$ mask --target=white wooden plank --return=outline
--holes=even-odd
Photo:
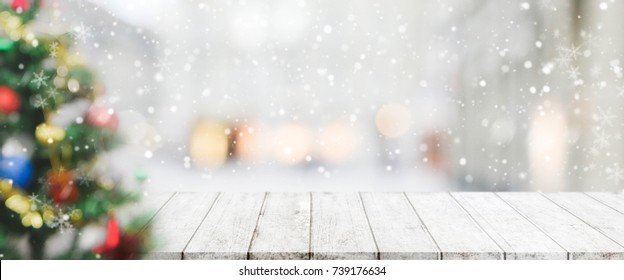
[[[263,202],[265,197],[265,193],[223,193],[216,202],[210,212],[202,223],[184,251],[183,259],[210,259],[233,260],[247,259],[247,257],[254,231],[256,227]],[[277,242],[279,236],[275,236]]]
[[[213,204],[218,195],[217,193],[176,193],[154,218],[150,226],[153,237],[159,239],[156,248],[146,255],[146,259],[181,259],[183,250],[195,232]]]
[[[570,253],[570,259],[620,259],[624,257],[624,249],[613,241],[554,203],[539,193],[497,193],[502,198],[523,215],[539,227],[565,249]]]
[[[392,259],[407,260],[411,259],[426,260],[440,259],[440,252],[422,223],[417,216],[409,203],[403,193],[362,193],[361,196],[368,219],[379,249],[379,255],[380,259]]]
[[[378,259],[378,251],[359,197],[358,193],[312,193],[311,247],[312,259]]]
[[[310,213],[311,197],[309,193],[269,193],[266,198],[256,231],[249,254],[249,259],[284,260],[295,260],[309,259],[310,239]]]
[[[435,241],[442,252],[442,259],[503,259],[503,252],[494,242],[470,217],[461,207],[449,193],[406,193],[409,200],[429,231]]]
[[[506,259],[567,259],[567,252],[560,246],[538,228],[521,215],[493,193],[452,193],[459,203],[471,216],[505,252]]]
[[[621,246],[624,244],[624,214],[621,213],[601,203],[582,193],[554,193],[550,194],[546,194],[546,196],[557,204],[605,235],[609,237]]]
[[[586,194],[590,196],[604,204],[618,211],[619,212],[624,214],[624,194],[620,193],[593,192],[589,193]]]

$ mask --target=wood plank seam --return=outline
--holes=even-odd
[[[508,205],[515,211],[518,213],[529,222],[535,226],[537,228],[549,238],[563,249],[566,251],[567,259],[567,260],[571,260],[571,255],[570,251],[556,240],[542,228],[530,219],[523,213],[520,211],[510,203],[503,198],[496,192],[493,193]]]
[[[312,228],[312,259],[326,260],[329,259],[361,259],[372,260],[377,259],[378,249],[363,210],[362,204],[356,192],[323,192],[321,193],[313,193],[312,200],[314,204],[312,215],[314,216],[314,222],[311,224]]]
[[[452,195],[452,193],[448,193],[451,197],[455,203],[457,203],[464,212],[477,227],[497,246],[503,254],[503,260],[507,260],[507,253],[492,237],[476,220],[465,208],[457,199],[457,198]]]
[[[442,251],[436,240],[435,240],[424,222],[409,199],[408,200],[407,194],[403,191],[403,196],[407,202],[410,206],[414,214],[415,214],[422,226],[427,235],[433,243],[437,249],[438,251],[438,260],[442,260],[443,256]]]
[[[502,248],[505,252],[505,260],[522,260],[529,259],[533,260],[542,259],[563,259],[567,258],[567,252],[560,246],[554,242],[525,218],[494,194],[490,192],[466,193],[468,192],[453,192],[452,194],[456,199],[469,213],[489,234]]]
[[[256,221],[256,225],[255,225],[253,234],[248,247],[247,254],[247,260],[251,260],[251,253],[253,244],[258,234],[258,228],[260,224],[265,211],[266,204],[267,198],[270,194],[267,192],[265,192],[263,199],[258,217]]]
[[[621,211],[615,208],[599,199],[585,192],[583,192],[583,194],[604,205],[624,215],[624,212]]]
[[[604,232],[599,228],[591,224],[578,216],[566,208],[544,194],[540,193],[541,195],[559,207],[587,225],[599,233],[603,236],[614,242],[616,244],[624,248],[624,245],[623,245],[609,236],[609,235]]]
[[[141,228],[139,232],[144,232],[147,228],[148,226],[152,224],[153,220],[158,214],[173,198],[178,193],[173,193],[167,200],[164,204],[160,206],[148,220]]]
[[[375,237],[375,234],[370,223],[370,220],[367,213],[366,208],[363,202],[362,198],[361,193],[358,192],[358,196],[360,204],[364,212],[365,218],[372,236],[375,247],[377,251],[377,260],[379,260],[381,259],[379,246],[378,247],[377,241]]]
[[[182,256],[182,260],[186,259],[185,258],[184,256],[187,248],[191,242],[193,240],[199,229],[204,222],[209,213],[211,212],[213,208],[220,199],[222,194],[223,193],[219,192],[216,197],[213,201],[210,207],[195,230],[187,242],[187,243],[182,250],[181,254]]]

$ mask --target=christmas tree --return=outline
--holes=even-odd
[[[133,219],[121,226],[116,217],[118,210],[139,198],[136,191],[124,191],[120,186],[120,180],[107,175],[99,166],[98,156],[110,149],[119,142],[115,134],[119,121],[113,110],[95,104],[103,90],[96,77],[83,63],[83,59],[67,48],[76,36],[70,32],[56,37],[38,33],[32,25],[43,3],[39,0],[12,0],[0,3],[0,149],[0,259],[26,258],[31,259],[57,258],[62,259],[136,259],[146,246],[146,229],[142,228],[144,220],[140,217]]]

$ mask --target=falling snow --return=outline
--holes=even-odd
[[[619,16],[612,2],[581,5],[573,1],[502,1],[455,3],[451,1],[428,1],[417,14],[407,13],[401,3],[378,3],[370,13],[348,6],[331,7],[316,3],[280,1],[264,3],[246,1],[201,3],[179,1],[167,7],[157,2],[125,4],[109,2],[74,0],[77,12],[62,10],[58,19],[81,46],[75,51],[100,70],[106,94],[96,101],[117,108],[124,118],[118,128],[128,152],[115,154],[117,162],[131,162],[157,170],[152,183],[162,188],[177,180],[203,185],[236,185],[229,182],[271,182],[277,174],[291,185],[316,185],[317,179],[333,190],[365,173],[375,177],[352,185],[372,186],[381,181],[400,190],[414,188],[425,178],[443,178],[433,189],[531,190],[567,190],[622,182],[622,101],[624,97],[624,43],[612,26]],[[39,108],[49,108],[68,87],[67,74],[60,70],[34,73],[22,64],[25,79],[37,91],[28,102]],[[46,45],[51,58],[66,54],[58,41]],[[91,177],[78,173],[77,183],[87,188]],[[103,143],[95,142],[75,149],[100,149]]]

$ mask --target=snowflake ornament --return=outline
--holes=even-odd
[[[54,229],[58,228],[61,234],[66,233],[72,230],[73,230],[73,226],[70,221],[70,217],[67,213],[66,215],[62,210],[59,210],[59,211],[52,221],[47,224],[48,226],[49,227]]]
[[[87,187],[87,188],[91,186],[90,183],[90,176],[85,171],[81,170],[79,171],[78,171],[75,178],[79,185],[82,186]]]
[[[91,31],[92,27],[91,26],[87,26],[83,23],[80,23],[79,25],[73,28],[72,36],[83,43],[86,43],[88,39],[93,37],[93,35]]]
[[[32,103],[32,105],[36,108],[44,109],[49,106],[48,102],[48,99],[41,96],[41,95],[37,95],[33,98]]]
[[[56,98],[60,94],[56,87],[50,87],[47,92],[48,98],[55,100]]]
[[[37,194],[32,193],[32,194],[28,196],[29,201],[30,199],[31,205],[31,210],[35,211],[39,209],[42,205],[42,201],[39,198]]]
[[[58,42],[54,41],[49,45],[50,51],[50,57],[55,58],[56,58],[58,54],[59,44]]]
[[[47,79],[49,79],[49,76],[46,76],[43,70],[42,70],[38,73],[34,73],[34,77],[36,77],[30,82],[37,86],[37,89],[41,88],[42,84],[43,86],[47,86]]]

